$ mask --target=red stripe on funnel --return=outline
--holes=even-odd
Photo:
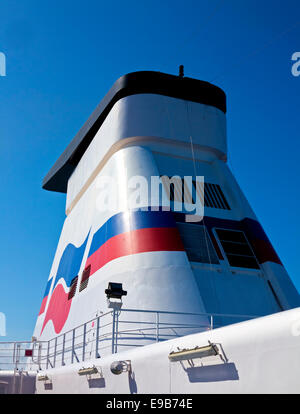
[[[38,315],[40,315],[44,312],[46,305],[48,296],[47,296],[43,298],[40,310]]]
[[[86,267],[91,265],[91,275],[109,262],[120,257],[144,252],[157,251],[185,251],[177,228],[144,228],[125,233],[120,234],[111,238],[89,257],[86,264]]]
[[[41,335],[48,321],[52,320],[54,327],[55,332],[58,333],[61,331],[68,317],[71,305],[72,300],[68,300],[68,293],[66,293],[62,285],[58,284],[55,288],[51,296],[46,315],[44,320],[43,325],[41,332]]]

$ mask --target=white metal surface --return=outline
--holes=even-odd
[[[46,389],[42,383],[37,384],[37,393],[44,393],[174,393],[178,394],[187,393],[299,393],[300,367],[300,355],[299,351],[300,343],[300,308],[256,319],[250,320],[224,327],[126,351],[96,359],[46,371],[51,378],[52,390]],[[208,345],[208,340],[217,345],[224,359],[219,356],[197,359],[190,361],[170,362],[168,356],[174,350]],[[111,362],[120,360],[130,361],[132,371],[130,375],[125,373],[117,376],[111,373],[110,368]],[[78,376],[78,369],[85,368],[95,366],[101,371],[103,376]]]

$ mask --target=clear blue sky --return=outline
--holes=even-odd
[[[299,183],[300,78],[291,75],[291,55],[300,49],[300,0],[195,0],[110,1],[98,0],[10,0],[1,2],[0,51],[7,55],[7,77],[0,77],[1,194],[1,268],[0,310],[7,315],[7,339],[30,339],[33,330],[64,218],[65,195],[42,191],[40,181],[117,78],[128,72],[142,70],[155,70],[177,74],[179,64],[184,64],[186,76],[212,81],[225,90],[228,98],[228,124],[229,164],[295,284],[300,291],[299,240],[300,226],[298,216],[300,198]]]

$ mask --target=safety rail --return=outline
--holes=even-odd
[[[45,355],[46,357],[45,349],[46,349],[44,345],[46,342],[39,341],[34,343],[29,341],[16,341],[12,342],[0,342],[0,372],[6,370],[17,370],[19,371],[28,369],[28,362],[30,361],[32,368],[39,370],[45,367]]]
[[[185,335],[205,331],[236,322],[255,318],[258,316],[226,314],[188,313],[150,310],[122,309],[118,310],[113,309],[90,320],[48,341],[20,342],[0,342],[0,369],[21,369],[42,370],[84,361],[95,358],[99,358],[107,354],[116,353],[128,348],[142,346],[175,338]]]

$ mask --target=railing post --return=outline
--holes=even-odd
[[[100,323],[100,317],[99,315],[97,319],[96,334],[96,339],[95,354],[95,358],[99,358],[99,352],[98,354],[99,344],[99,339]]]
[[[115,353],[117,353],[118,341],[118,332],[119,316],[119,311],[116,311],[116,315],[115,326],[116,324],[115,331]]]
[[[83,340],[82,355],[82,360],[83,362],[85,358],[85,354],[86,340],[86,324],[85,322],[83,329]]]
[[[49,359],[50,345],[50,340],[48,340],[47,352],[47,356],[46,369],[48,369],[49,363]]]
[[[63,340],[62,351],[62,366],[66,364],[64,362],[65,346],[65,338],[66,334],[64,332],[63,336]]]
[[[18,365],[20,356],[20,350],[21,344],[19,343],[17,343],[16,357],[16,361],[15,368],[18,369]]]
[[[115,336],[115,312],[116,312],[114,308],[113,311],[113,315],[112,330],[112,354],[116,353],[114,352]]]
[[[55,339],[54,352],[53,367],[55,367],[56,361],[57,346],[57,336]]]
[[[16,356],[16,342],[14,343],[13,352],[13,362],[12,360],[13,364],[15,364]],[[15,366],[14,367],[15,369]]]
[[[71,363],[75,362],[74,361],[74,354],[75,338],[75,327],[72,332],[72,348]]]
[[[39,343],[38,348],[38,364],[40,370],[41,368],[42,352],[42,343]],[[34,350],[34,346],[33,344],[33,349],[32,362],[34,362],[33,360]]]
[[[24,392],[22,392],[23,390],[23,384],[24,374],[23,369],[22,369],[19,375],[20,375],[19,380],[20,384],[19,382],[19,392],[17,393],[21,394]]]
[[[12,394],[15,394],[16,392],[16,376],[17,370],[18,369],[14,368],[14,372],[13,383],[12,390]]]
[[[156,342],[159,342],[159,312],[156,312]]]

